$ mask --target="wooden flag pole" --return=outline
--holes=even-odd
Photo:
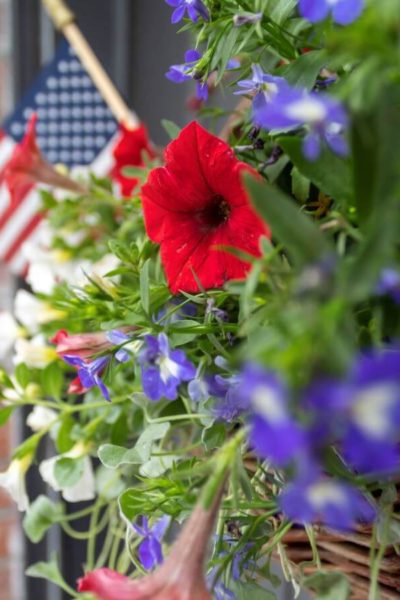
[[[128,107],[124,100],[91,48],[80,30],[76,24],[74,14],[68,7],[63,0],[42,0],[42,1],[55,25],[65,36],[86,69],[117,121],[132,129],[137,128],[140,124],[139,117]]]

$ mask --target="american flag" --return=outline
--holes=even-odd
[[[33,241],[38,230],[38,226],[43,218],[39,211],[41,202],[39,192],[34,189],[28,192],[21,202],[13,206],[10,202],[9,192],[4,182],[4,172],[16,144],[23,139],[27,123],[34,112],[38,114],[37,135],[37,142],[44,156],[53,164],[62,163],[71,168],[86,168],[100,176],[106,176],[110,171],[113,163],[112,150],[115,144],[118,130],[118,124],[73,50],[65,40],[60,45],[53,60],[43,69],[12,115],[6,119],[0,131],[0,262],[6,262],[13,273],[22,274],[27,264],[21,249],[26,240]]]

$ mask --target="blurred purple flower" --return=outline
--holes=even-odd
[[[395,348],[359,357],[351,374],[347,391],[348,397],[348,408],[347,428],[342,441],[344,456],[355,469],[365,473],[383,473],[391,471],[399,466],[400,456],[399,446],[400,440],[400,350]]]
[[[163,332],[156,337],[149,335],[145,336],[145,344],[138,356],[138,361],[141,367],[143,391],[151,400],[157,401],[164,397],[172,400],[176,399],[178,395],[177,389],[181,382],[185,381],[189,381],[194,378],[196,374],[196,370],[194,366],[186,357],[185,353],[180,350],[171,350],[167,336]]]
[[[241,384],[236,394],[251,405],[251,412],[249,441],[260,458],[269,460],[276,466],[280,467],[285,466],[297,455],[306,450],[306,437],[305,433],[292,417],[289,412],[287,392],[286,386],[276,374],[268,372],[256,365],[247,365],[241,375]]]
[[[200,15],[204,20],[208,21],[210,17],[208,10],[202,1],[203,0],[165,0],[168,5],[175,8],[170,21],[174,24],[180,21],[184,18],[186,12],[188,13],[188,17],[193,21],[197,21],[197,20]]]
[[[163,562],[162,546],[161,541],[170,523],[170,517],[165,515],[155,523],[153,527],[149,527],[148,518],[143,516],[141,519],[140,524],[133,524],[133,527],[138,534],[144,538],[140,544],[138,550],[140,562],[145,569],[148,570],[152,569]]]
[[[234,92],[235,95],[254,94],[253,105],[253,110],[257,111],[263,108],[267,104],[272,101],[274,97],[278,94],[281,89],[289,87],[285,79],[281,77],[277,77],[267,74],[266,75],[259,64],[253,64],[252,69],[253,75],[251,79],[238,81],[237,85],[244,89]]]
[[[195,304],[191,303],[185,303],[180,299],[175,297],[168,301],[157,313],[153,318],[154,322],[164,325],[170,325],[188,317],[194,317],[197,313],[197,308]]]
[[[218,567],[216,565],[207,575],[207,584],[209,589],[213,594],[214,600],[236,600],[236,596],[224,583],[220,576],[216,582],[214,581],[218,571]]]
[[[364,7],[364,0],[300,0],[299,9],[301,16],[313,23],[321,21],[328,17],[332,13],[333,21],[341,25],[348,25],[358,18],[362,12]]]
[[[233,20],[235,26],[240,27],[247,24],[253,24],[257,23],[261,20],[263,16],[263,12],[254,13],[248,12],[239,13],[234,15]]]
[[[340,530],[351,530],[358,522],[369,523],[374,520],[376,512],[373,506],[359,490],[342,481],[320,477],[315,479],[299,479],[288,485],[283,491],[279,499],[280,506],[285,515],[291,520],[298,523],[305,524],[320,522],[333,529]]]
[[[396,304],[400,304],[400,272],[394,269],[390,268],[386,268],[382,270],[379,278],[376,290],[377,295],[386,295],[390,297]]]
[[[256,122],[269,130],[274,129],[291,129],[305,126],[308,131],[303,143],[303,153],[308,160],[313,161],[319,157],[321,149],[321,144],[325,143],[336,154],[343,157],[348,154],[348,146],[345,135],[348,124],[347,113],[340,102],[326,95],[287,86],[281,86],[278,92],[272,96],[269,102],[265,102],[254,107],[254,117]]]

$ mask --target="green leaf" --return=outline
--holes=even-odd
[[[49,500],[46,496],[40,495],[29,507],[25,515],[23,522],[23,527],[26,534],[32,543],[37,543],[42,540],[48,529],[54,524],[59,522],[62,518],[64,514],[64,507],[62,503],[55,503]]]
[[[155,478],[159,477],[172,467],[173,465],[179,458],[178,456],[171,455],[159,457],[157,456],[151,458],[150,460],[140,466],[139,472],[142,477],[150,478]]]
[[[29,437],[20,445],[16,449],[13,454],[13,459],[21,459],[28,455],[33,455],[34,454],[39,443],[43,436],[43,432],[39,432]]]
[[[310,180],[300,173],[297,167],[293,167],[291,174],[292,180],[292,192],[295,197],[302,203],[304,203],[308,200],[310,192]]]
[[[6,424],[6,423],[10,417],[13,413],[15,407],[9,406],[8,407],[0,408],[0,427],[1,427]]]
[[[323,192],[337,201],[347,206],[351,205],[353,201],[353,191],[352,176],[349,162],[336,156],[330,151],[326,149],[322,152],[320,158],[314,162],[310,162],[303,156],[302,149],[302,140],[296,137],[290,136],[278,138],[278,143],[288,155],[295,166],[299,169],[300,173],[311,181]]]
[[[216,422],[209,427],[205,428],[202,433],[202,441],[207,451],[209,451],[222,446],[226,438],[226,429],[224,425],[220,422]]]
[[[255,583],[247,582],[236,582],[232,587],[235,593],[236,600],[276,600],[276,594],[269,590],[259,586]]]
[[[278,188],[254,179],[254,177],[246,175],[245,180],[246,186],[250,193],[254,207],[264,220],[270,225],[273,237],[284,245],[294,263],[301,267],[319,260],[324,256],[332,253],[332,249],[327,240],[311,219],[302,213],[292,200]]]
[[[282,72],[282,74],[288,82],[290,84],[297,87],[312,89],[319,74],[322,69],[326,64],[327,58],[326,52],[323,50],[317,50],[302,55],[294,61],[289,64]]]
[[[297,4],[299,0],[269,0],[269,4],[267,9],[267,13],[270,18],[278,24],[283,24],[291,14],[294,8]]]
[[[57,431],[56,444],[57,449],[60,454],[67,452],[74,446],[75,442],[71,436],[71,432],[75,425],[75,421],[71,415],[65,415],[62,419],[60,426]]]
[[[54,361],[45,368],[41,373],[41,382],[44,393],[46,395],[56,399],[57,400],[61,400],[61,394],[64,378],[62,369],[59,363]]]
[[[150,259],[147,259],[143,265],[140,272],[140,294],[142,306],[145,312],[148,314],[150,313],[150,304],[149,281],[149,277]]]
[[[64,590],[69,594],[72,594],[72,597],[75,597],[75,591],[71,588],[68,585],[64,580],[60,572],[55,555],[53,555],[51,561],[47,562],[39,562],[35,564],[30,566],[26,571],[27,576],[45,579],[55,584]]]
[[[32,379],[32,375],[29,368],[23,363],[20,363],[15,367],[14,374],[16,380],[20,386],[24,389],[25,389]]]
[[[124,464],[143,464],[143,458],[135,448],[129,449],[119,446],[111,444],[103,444],[98,451],[98,457],[104,466],[110,469],[115,469]]]
[[[70,487],[76,484],[82,476],[84,471],[84,462],[83,458],[77,458],[61,457],[56,462],[54,466],[54,476],[60,486],[65,487]]]
[[[159,424],[151,424],[144,430],[133,448],[129,449],[123,447],[110,444],[101,445],[98,451],[99,458],[104,466],[111,469],[115,469],[124,464],[142,464],[150,460],[153,443],[158,440],[163,439],[170,427],[170,423],[161,423]]]
[[[162,118],[161,123],[163,127],[171,139],[172,140],[173,140],[179,136],[181,129],[179,126],[172,121],[167,119],[163,119]]]
[[[400,180],[400,162],[399,153],[394,150],[398,143],[398,132],[400,128],[400,92],[395,88],[387,88],[382,94],[380,100],[374,113],[359,116],[354,119],[352,137],[354,160],[354,180],[356,204],[361,223],[366,224],[371,217],[375,208],[379,206],[384,213],[386,200],[391,194],[399,192]]]
[[[304,585],[316,592],[315,599],[318,600],[348,600],[350,593],[350,589],[349,582],[343,574],[338,572],[327,573],[319,572],[307,577],[304,581]]]

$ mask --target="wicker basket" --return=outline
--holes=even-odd
[[[350,600],[366,600],[368,596],[370,571],[369,566],[369,554],[371,542],[371,528],[365,527],[359,527],[354,533],[348,534],[333,533],[321,530],[315,535],[323,570],[339,571],[346,574],[351,584],[352,595]],[[380,588],[380,600],[400,600],[400,557],[393,548],[389,546],[382,561],[379,578]],[[307,534],[303,528],[291,530],[283,539],[288,557],[293,563],[298,564],[312,560],[312,552]],[[302,565],[302,572],[309,575],[316,571],[317,567]]]

